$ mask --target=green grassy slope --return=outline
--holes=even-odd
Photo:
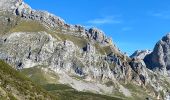
[[[8,100],[6,99],[15,100],[25,100],[23,99],[32,100],[57,100],[57,98],[51,95],[43,89],[40,87],[36,85],[26,77],[22,74],[10,67],[9,65],[2,61],[0,61],[0,98],[1,98],[0,100]]]
[[[103,95],[91,93],[89,92],[83,92],[77,91],[70,87],[66,85],[60,84],[49,84],[42,86],[50,92],[50,93],[55,94],[53,95],[60,94],[57,96],[61,98],[61,100],[69,100],[67,99],[72,100],[88,100],[86,99],[91,100],[123,100],[123,99],[116,97],[111,97]]]
[[[79,92],[72,88],[66,85],[58,84],[47,84],[47,82],[44,82],[44,85],[42,85],[38,86],[38,84],[36,85],[21,73],[15,70],[9,66],[9,65],[2,61],[0,61],[0,100],[8,100],[6,99],[13,100],[25,100],[23,99],[32,100],[87,100],[85,99],[94,100],[122,100],[120,99],[115,97],[111,97],[102,95],[85,92]],[[33,73],[35,74],[34,77],[36,77],[38,74],[37,78],[38,80],[38,77],[41,73],[37,74],[38,73],[39,72],[35,71],[31,73],[33,74]],[[36,79],[32,80],[35,82],[37,82]],[[40,88],[43,87],[44,89]],[[29,71],[31,71],[30,69]],[[48,81],[47,79],[46,81]],[[46,90],[48,91],[45,91]]]
[[[32,81],[40,85],[41,86],[50,93],[56,96],[61,100],[87,100],[85,99],[94,100],[123,100],[117,97],[111,97],[103,95],[91,93],[89,92],[83,92],[77,91],[69,86],[62,84],[57,83],[57,82],[58,81],[54,81],[54,78],[57,80],[58,80],[58,79],[57,75],[55,75],[49,72],[45,72],[40,68],[42,67],[34,67],[32,68],[23,69],[22,72],[22,73],[29,77]],[[51,78],[52,76],[53,78]]]

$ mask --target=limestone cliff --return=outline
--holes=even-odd
[[[153,99],[157,98],[164,99],[167,95],[169,88],[169,82],[162,76],[149,69],[145,64],[142,59],[131,58],[121,52],[112,41],[111,39],[106,36],[104,32],[96,28],[85,29],[85,27],[78,25],[72,25],[68,24],[61,18],[47,12],[43,11],[37,11],[33,9],[28,5],[21,0],[7,0],[9,1],[0,0],[0,11],[1,9],[0,18],[0,22],[2,26],[0,28],[0,58],[8,63],[13,66],[16,70],[20,70],[32,68],[37,68],[37,67],[45,73],[50,72],[58,76],[58,78],[54,78],[54,83],[67,84],[79,91],[88,91],[96,93],[103,94],[111,96],[118,96],[124,99],[127,98],[133,99],[140,98],[153,98]],[[30,73],[29,77],[33,76]],[[146,55],[145,53],[142,57]]]
[[[157,42],[152,53],[145,57],[145,61],[149,69],[156,70],[160,70],[162,74],[167,75],[168,75],[168,74],[170,67],[170,50],[169,52],[170,48],[170,34],[167,34],[167,35],[163,37],[160,41]]]

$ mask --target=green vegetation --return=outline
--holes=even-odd
[[[115,53],[117,53],[117,51],[115,51],[110,47],[112,46],[107,46],[101,47],[98,43],[94,43],[96,44],[94,45],[96,49],[99,53],[103,55],[108,54],[110,54],[114,52]]]
[[[62,90],[60,91],[67,90],[75,90],[69,86],[62,84],[46,84],[41,86],[46,90],[49,91],[60,90],[58,91]]]
[[[62,100],[88,100],[86,99],[91,100],[122,100],[121,98],[113,97],[106,96],[104,95],[96,94],[88,92],[79,92],[70,87],[66,85],[58,84],[49,84],[42,86],[51,93],[55,95],[58,94],[60,95],[56,95]]]
[[[168,78],[167,80],[166,78],[162,80],[163,83],[161,84],[165,85],[163,86],[170,90],[170,82],[168,82]]]
[[[32,20],[26,21],[27,20],[23,20],[19,22],[15,27],[10,30],[10,32],[33,32],[46,31],[46,29],[43,25],[36,21],[30,21]]]
[[[57,84],[57,82],[51,81],[53,80],[58,80],[59,78],[55,75],[49,72],[45,72],[41,70],[41,67],[32,67],[34,68],[30,68],[24,69],[21,71],[22,73],[27,75],[32,81],[40,85],[41,86],[50,93],[58,97],[59,99],[60,100],[87,100],[85,99],[94,100],[122,100],[122,99],[115,97],[111,97],[103,95],[91,93],[89,92],[81,92],[77,91],[69,86],[67,85],[61,84]],[[50,77],[53,77],[56,78],[51,80]],[[48,76],[47,78],[43,77],[47,75]]]
[[[106,53],[106,51],[97,43],[95,44],[94,45],[96,49],[100,54],[105,55]]]
[[[130,83],[126,83],[128,84],[123,84],[125,88],[126,86],[127,90],[128,88],[129,90],[132,94],[132,99],[131,97],[127,99],[130,100],[142,100],[148,97],[153,97],[151,96],[150,96],[146,89],[147,88],[141,87],[143,86],[138,86],[134,84]]]
[[[85,47],[88,42],[88,40],[78,37],[66,34],[58,33],[57,32],[58,37],[60,37],[63,41],[67,40],[71,41],[75,44],[79,46],[81,48]]]
[[[77,45],[81,48],[85,46],[87,44],[88,40],[78,37],[62,33],[60,30],[57,30],[53,31],[53,32],[47,29],[41,24],[37,21],[27,20],[20,20],[22,21],[18,22],[16,26],[10,29],[10,32],[36,32],[45,31],[50,34],[54,37],[59,40],[65,41],[66,40],[72,41],[73,43]]]
[[[110,81],[109,81],[105,83],[108,87],[110,86],[114,86],[114,82]]]
[[[46,72],[40,68],[43,66],[38,66],[31,68],[23,69],[21,72],[26,75],[34,82],[35,82],[40,85],[51,83],[57,83],[57,80],[60,78],[58,76],[50,72]]]
[[[108,46],[101,48],[107,53],[105,54],[109,54],[113,52],[113,51],[110,46]]]
[[[10,100],[20,99],[24,99],[35,100],[39,99],[40,100],[47,99],[52,100],[56,100],[57,98],[51,95],[43,89],[40,87],[36,85],[26,77],[22,74],[10,67],[9,65],[2,61],[0,61],[0,79],[1,83],[0,86],[2,89],[0,91],[0,98],[6,98],[4,99],[10,98]]]
[[[0,22],[0,35],[3,34],[5,34],[9,32],[10,30],[11,29],[15,26],[20,19],[20,18],[15,16],[8,12],[0,12],[0,17],[1,15]]]
[[[125,95],[123,95],[121,91],[120,93],[118,89],[115,89],[115,91],[114,95],[118,97],[124,98],[124,100],[128,100],[127,96],[126,98]]]

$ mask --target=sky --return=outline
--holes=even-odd
[[[170,0],[25,0],[23,1],[30,5],[33,9],[40,10],[45,10],[58,16],[64,19],[67,23],[72,24],[77,24],[82,25],[88,28],[92,27],[96,27],[104,31],[107,36],[112,38],[113,41],[122,52],[127,52],[130,56],[134,51],[139,50],[144,50],[146,49],[153,50],[154,46],[158,40],[159,40],[170,31]]]

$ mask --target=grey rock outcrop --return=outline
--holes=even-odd
[[[154,51],[150,55],[150,51],[137,51],[132,55],[132,59],[121,52],[112,42],[110,38],[106,37],[105,33],[100,30],[96,28],[85,29],[82,25],[72,25],[65,23],[65,21],[59,17],[56,16],[45,11],[37,11],[33,9],[23,2],[19,0],[3,1],[1,0],[0,3],[2,10],[7,10],[8,13],[10,13],[8,17],[4,16],[0,17],[0,22],[2,18],[2,23],[6,30],[1,32],[6,34],[1,34],[0,41],[0,59],[2,59],[11,65],[17,70],[38,66],[44,66],[48,70],[55,72],[55,74],[63,74],[62,78],[66,77],[67,78],[72,81],[71,76],[75,76],[81,78],[81,81],[87,81],[86,85],[91,82],[93,82],[101,87],[107,83],[111,83],[111,87],[106,87],[111,89],[111,93],[115,91],[112,86],[115,86],[114,89],[118,89],[131,96],[131,93],[129,93],[128,89],[124,88],[121,84],[125,84],[129,83],[134,84],[138,86],[148,86],[153,89],[149,92],[151,92],[155,95],[159,94],[159,91],[163,91],[165,89],[161,83],[161,76],[155,75],[153,71],[148,69],[152,69],[156,68],[169,70],[169,62],[170,52],[169,54],[170,35],[165,36],[155,47]],[[43,26],[43,31],[40,29],[35,31],[28,32],[23,29],[19,32],[17,24],[18,25],[23,22],[28,23],[24,26],[31,25],[30,22],[34,22],[38,23],[38,26]],[[80,86],[79,84],[78,90],[82,90]],[[62,82],[66,83],[66,80],[63,79]],[[73,84],[69,82],[71,86],[77,87],[73,85]],[[5,27],[11,25],[8,29]],[[142,61],[145,60],[146,64]],[[16,16],[19,19],[15,19]],[[102,93],[105,89],[102,89]],[[15,16],[14,18],[11,16]]]
[[[107,77],[109,78],[113,78],[113,76],[109,76],[108,72],[110,71],[111,74],[110,66],[111,67],[102,55],[100,55],[96,54],[95,48],[90,44],[88,42],[87,46],[87,50],[84,52],[76,45],[72,43],[74,42],[68,41],[58,41],[50,35],[45,32],[32,33],[26,32],[19,32],[17,33],[12,33],[8,35],[1,37],[0,42],[1,45],[0,50],[0,58],[4,60],[12,65],[14,65],[16,69],[19,69],[32,67],[38,65],[51,66],[51,69],[56,70],[65,70],[69,72],[70,71],[77,74],[86,76],[90,75],[89,77],[93,78],[94,79],[98,79]]]
[[[0,11],[14,11],[22,2],[22,0],[0,0]]]
[[[50,13],[45,11],[40,11],[32,9],[32,8],[21,0],[13,0],[9,1],[4,1],[0,2],[2,7],[2,9],[7,10],[15,15],[22,17],[24,19],[29,20],[33,20],[38,21],[43,24],[48,28],[52,28],[53,29],[62,31],[63,34],[67,34],[79,37],[88,38],[97,41],[102,44],[106,45],[110,45],[112,44],[112,40],[109,38],[105,36],[104,32],[96,28],[91,28],[88,30],[86,30],[83,26],[79,25],[72,25],[65,23],[65,21],[61,18]],[[4,6],[4,5],[8,5],[8,6]],[[10,8],[11,6],[13,8]],[[8,7],[9,5],[10,7]],[[69,34],[68,32],[69,30]]]
[[[142,59],[142,61],[145,57],[146,56],[152,52],[151,50],[138,50],[136,51],[129,57],[133,58]]]
[[[112,40],[111,39],[106,37],[104,32],[99,29],[95,28],[90,28],[87,33],[88,37],[91,39],[93,39],[98,42],[102,44],[110,44],[111,45],[112,44]]]
[[[157,42],[152,53],[146,56],[144,60],[148,68],[154,70],[152,69],[157,70],[162,70],[160,71],[164,74],[167,74],[167,71],[170,70],[170,50],[169,52],[170,48],[170,34],[168,34],[161,39],[161,40]]]
[[[65,25],[65,24],[64,20],[59,17],[56,16],[45,11],[38,11],[31,8],[30,6],[23,2],[19,2],[21,3],[15,7],[13,14],[16,14],[17,16],[21,16],[22,18],[35,20],[39,21],[45,25],[49,27],[56,27],[58,28]]]
[[[78,37],[83,37],[89,39],[91,39],[95,42],[91,43],[87,42],[87,46],[84,48],[88,49],[84,51],[79,47],[72,42],[70,41],[58,41],[46,32],[37,32],[39,33],[31,32],[18,32],[10,33],[1,37],[1,42],[0,58],[5,60],[12,65],[17,69],[19,69],[36,66],[36,65],[40,65],[51,66],[52,69],[55,70],[63,69],[82,75],[96,79],[101,79],[113,78],[113,75],[111,69],[110,71],[111,63],[110,65],[106,59],[105,61],[106,55],[97,54],[96,48],[94,46],[95,43],[107,44],[111,45],[111,40],[107,38],[106,37],[103,32],[98,29],[93,29],[90,32],[91,28],[89,31],[85,30],[83,26],[77,25],[71,25],[67,24],[60,18],[54,15],[44,11],[38,11],[34,10],[22,1],[12,0],[15,2],[1,2],[3,7],[3,4],[10,4],[16,6],[11,9],[14,11],[8,11],[22,18],[21,20],[25,20],[29,21],[32,20],[40,22],[42,24],[48,28],[46,29],[55,29],[53,28],[60,30],[61,34],[72,35]],[[90,34],[92,38],[88,37]],[[119,57],[116,58],[120,61]]]
[[[92,28],[88,30],[90,31],[89,32],[91,36],[90,37],[97,41],[102,42],[105,38],[104,33],[100,30],[96,28]]]
[[[146,66],[143,60],[133,58],[131,62],[130,63],[130,64],[132,68],[135,73],[132,75],[133,79],[137,82],[139,82],[139,84],[143,85],[147,85],[145,84],[148,83],[148,79],[146,79],[150,77],[148,77],[148,73],[146,67]]]

